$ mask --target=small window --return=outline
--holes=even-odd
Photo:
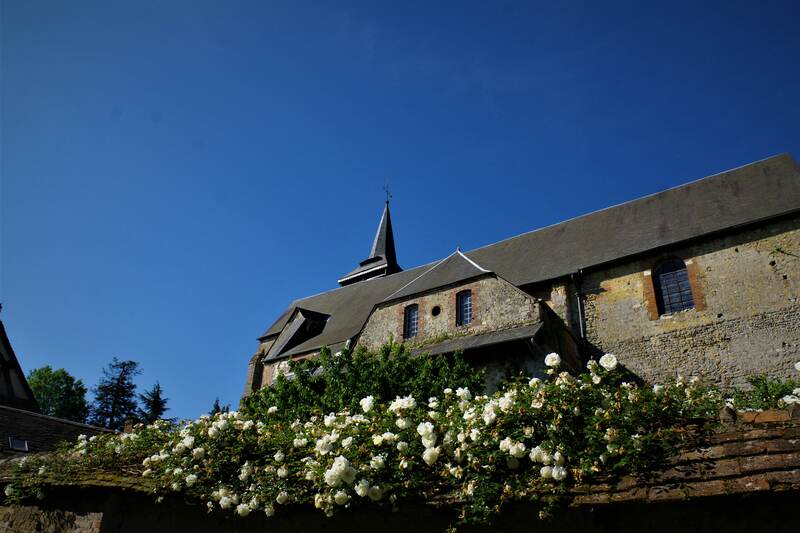
[[[28,452],[29,450],[28,442],[27,440],[12,436],[9,436],[9,449],[17,451]]]
[[[653,280],[658,310],[660,315],[668,314],[694,308],[694,300],[686,266],[683,260],[675,257],[664,261],[655,267],[653,274]]]
[[[458,327],[469,324],[473,318],[471,291],[467,290],[458,293],[456,297],[457,311],[456,323]]]
[[[418,332],[418,304],[413,304],[405,307],[404,319],[403,337],[406,339],[415,337]]]

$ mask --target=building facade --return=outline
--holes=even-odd
[[[406,343],[414,352],[436,355],[460,351],[477,364],[489,367],[492,381],[517,367],[536,372],[542,368],[544,354],[557,350],[572,368],[581,366],[588,357],[612,351],[627,368],[645,380],[656,381],[680,374],[700,376],[727,385],[744,385],[748,376],[761,372],[775,377],[792,375],[794,362],[800,358],[800,167],[790,155],[783,154],[467,252],[456,251],[440,261],[403,271],[397,262],[388,203],[385,207],[369,257],[341,279],[339,288],[294,302],[260,337],[258,349],[249,362],[245,395],[270,383],[290,359],[315,356],[324,345],[335,351],[347,346],[374,349],[390,338]]]

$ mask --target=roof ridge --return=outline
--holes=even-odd
[[[412,284],[432,271],[443,263],[448,259],[457,253],[461,253],[457,250],[450,254],[446,257],[440,260],[433,266],[392,293],[381,301],[386,301],[390,300],[393,296]]]
[[[470,250],[466,253],[473,253],[510,240],[558,226],[577,220],[626,205],[631,204],[674,190],[680,189],[696,183],[742,169],[785,156],[792,157],[788,152],[783,152],[759,160],[741,165],[670,187],[629,200],[624,201],[613,205],[585,213],[551,224],[520,233]]]

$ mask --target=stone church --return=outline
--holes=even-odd
[[[404,270],[398,264],[388,202],[384,209],[369,256],[337,281],[341,287],[296,301],[259,337],[259,346],[249,363],[245,394],[270,384],[276,374],[287,370],[287,360],[315,356],[324,345],[335,352],[345,347],[377,348],[389,338],[405,343],[414,353],[436,355],[460,351],[471,361],[488,369],[490,380],[516,368],[540,371],[545,354],[556,350],[573,369],[595,354],[612,351],[627,368],[645,380],[659,381],[677,374],[701,376],[724,385],[743,385],[749,375],[793,376],[793,363],[800,358],[800,166],[786,153],[469,251],[457,250],[436,262]]]

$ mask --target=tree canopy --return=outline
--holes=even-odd
[[[28,382],[40,406],[41,412],[46,415],[84,423],[89,412],[89,408],[86,398],[87,389],[81,380],[74,377],[62,368],[54,370],[48,365],[30,371],[27,377]]]

